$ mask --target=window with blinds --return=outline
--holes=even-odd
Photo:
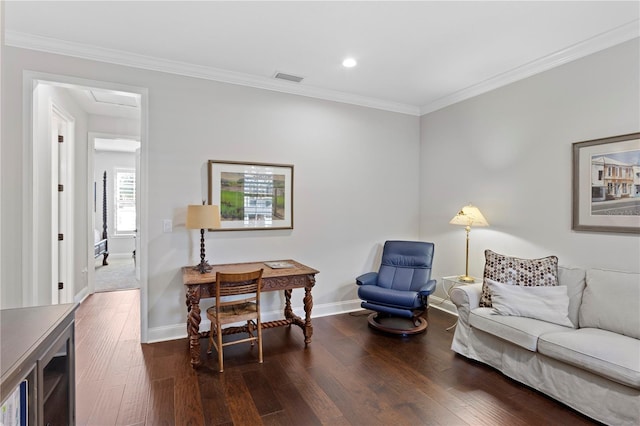
[[[136,227],[136,191],[135,170],[129,169],[120,169],[115,171],[115,235],[130,235],[134,234]]]

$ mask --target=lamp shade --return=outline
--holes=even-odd
[[[220,215],[218,205],[188,205],[187,211],[186,226],[187,229],[215,229],[220,228]]]
[[[466,226],[489,226],[488,222],[478,208],[470,204],[467,206],[465,206],[451,219],[450,224]]]

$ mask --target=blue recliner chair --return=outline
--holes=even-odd
[[[361,275],[356,280],[358,287],[358,296],[362,301],[361,306],[366,309],[376,311],[369,316],[369,323],[372,327],[387,332],[398,334],[414,334],[422,332],[427,329],[427,321],[421,316],[426,310],[428,306],[428,296],[436,290],[436,280],[430,279],[434,249],[434,244],[427,242],[405,241],[386,241],[384,245],[381,264],[379,272],[372,272]]]

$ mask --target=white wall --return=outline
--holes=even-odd
[[[107,174],[107,224],[109,256],[126,256],[131,257],[135,246],[135,241],[133,235],[129,236],[115,236],[115,183],[114,178],[117,169],[135,169],[135,153],[107,151],[96,151],[94,157],[94,181],[96,184],[96,208],[94,216],[95,224],[94,228],[102,235],[103,217],[103,175],[106,170]]]
[[[500,253],[522,257],[558,255],[560,264],[640,272],[640,237],[636,234],[620,234],[577,232],[571,230],[572,143],[640,131],[640,74],[639,41],[631,41],[421,117],[421,209],[420,234],[423,239],[432,239],[436,244],[434,275],[439,277],[464,273],[464,227],[447,224],[460,208],[469,202],[479,207],[491,225],[487,228],[475,228],[471,230],[470,274],[481,277],[484,265],[483,251],[488,248]]]
[[[373,267],[376,246],[388,238],[416,238],[418,226],[418,163],[419,145],[418,118],[336,103],[242,87],[167,76],[148,90],[151,101],[149,166],[150,177],[149,266],[149,323],[151,328],[184,323],[184,294],[179,267],[186,264],[197,264],[199,257],[199,232],[183,229],[186,205],[200,202],[205,183],[201,181],[201,171],[208,159],[281,163],[294,165],[294,230],[217,232],[207,234],[207,260],[216,263],[239,262],[252,260],[293,258],[320,270],[314,292],[314,311],[320,314],[326,306],[356,300],[354,278]],[[271,293],[265,302],[265,311],[281,308],[281,295]],[[162,221],[172,218],[175,228],[172,234],[162,234]],[[301,307],[301,289],[294,292],[294,307]]]
[[[214,232],[206,235],[207,259],[216,263],[292,258],[320,270],[314,291],[314,314],[357,306],[354,278],[377,267],[380,245],[387,239],[414,239],[418,237],[419,118],[412,116],[280,93],[154,72],[7,47],[2,77],[6,87],[19,86],[25,69],[149,88],[148,196],[148,263],[148,321],[151,339],[185,334],[185,297],[179,267],[199,262],[199,233],[184,229],[186,206],[200,201],[207,185],[200,177],[208,159],[282,163],[295,165],[294,230]],[[22,96],[20,90],[11,90],[2,98],[4,112],[8,104],[13,107],[2,119],[11,127],[3,131],[2,160],[2,181],[21,181]],[[20,190],[3,195],[2,232],[15,227],[14,239],[19,245],[21,224]],[[19,268],[11,266],[3,268],[2,283],[21,283]],[[265,311],[280,309],[281,295],[271,294],[265,299]],[[21,265],[22,259],[14,253],[5,264],[8,244],[3,240],[3,265]],[[173,219],[173,233],[162,233],[162,219]],[[303,293],[294,292],[294,309],[301,310]]]
[[[139,140],[141,135],[141,124],[139,119],[134,119],[91,114],[90,113],[88,126],[90,132],[102,133],[119,136],[136,140]]]

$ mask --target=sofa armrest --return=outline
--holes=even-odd
[[[474,284],[458,286],[451,290],[450,295],[451,300],[456,306],[459,309],[464,306],[468,309],[472,309],[479,307],[482,291],[482,283],[476,283]]]
[[[450,293],[450,299],[456,306],[459,318],[458,320],[460,324],[468,325],[470,311],[478,307],[480,301],[482,290],[482,283],[458,286],[452,289]]]
[[[482,291],[482,283],[475,283],[477,284],[463,285],[455,287],[449,292],[451,301],[455,304],[458,314],[458,320],[453,339],[451,348],[456,352],[465,356],[469,357],[471,352],[469,342],[471,330],[469,322],[470,311],[480,306],[479,305]]]

